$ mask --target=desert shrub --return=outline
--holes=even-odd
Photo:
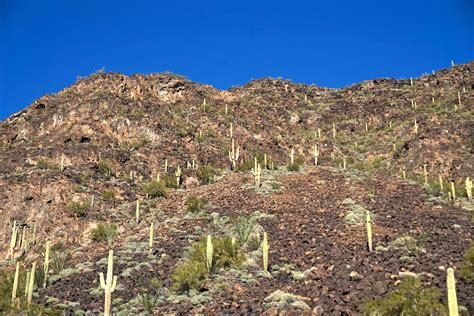
[[[206,199],[197,197],[195,196],[191,196],[186,199],[187,210],[189,212],[196,213],[201,211],[204,210],[205,207],[207,202]]]
[[[208,184],[212,183],[214,181],[214,177],[219,174],[218,169],[217,169],[210,165],[204,165],[197,170],[197,177],[200,181],[201,183]]]
[[[142,188],[142,192],[147,195],[151,198],[166,197],[167,195],[166,188],[164,183],[154,180],[143,184]]]
[[[303,160],[301,158],[297,157],[296,156],[293,163],[289,163],[287,166],[287,170],[290,172],[294,172],[299,171],[303,163]]]
[[[90,208],[91,205],[87,202],[73,201],[68,206],[68,210],[74,215],[78,217],[86,217]]]
[[[254,229],[256,223],[256,219],[254,217],[250,216],[240,216],[232,220],[235,233],[236,233],[238,237],[240,242],[243,244],[247,243],[249,240],[249,238]]]
[[[171,188],[179,188],[179,187],[177,183],[177,178],[173,175],[163,175],[160,182],[161,182],[166,186],[164,187]]]
[[[117,235],[117,230],[116,225],[112,224],[101,224],[103,223],[99,224],[91,230],[91,237],[93,241],[98,242],[102,242],[106,241],[110,243],[114,240]]]
[[[431,315],[447,315],[447,308],[440,302],[441,292],[438,288],[433,287],[429,288],[423,288],[419,278],[411,277],[405,277],[395,290],[384,297],[378,299],[365,301],[363,305],[363,315],[404,315],[408,316]]]
[[[58,170],[59,168],[59,166],[53,162],[48,159],[44,157],[40,157],[37,162],[37,165],[36,165],[38,169],[47,170]]]
[[[65,269],[68,263],[71,258],[71,254],[70,250],[66,248],[66,246],[62,243],[58,243],[51,246],[50,253],[50,261],[49,266],[51,271],[52,270],[54,274],[58,274],[60,272]]]
[[[145,315],[153,315],[154,311],[160,300],[160,297],[162,286],[161,282],[155,278],[150,279],[150,286],[141,293],[138,296],[140,304],[143,310]]]
[[[187,261],[177,266],[171,277],[173,284],[173,290],[179,293],[182,293],[193,289],[198,290],[200,289],[208,273],[206,262],[206,249],[207,247],[206,238],[202,238],[197,242],[192,245],[189,253],[189,257]],[[240,266],[244,260],[244,256],[238,243],[233,246],[231,237],[212,237],[213,249],[213,264],[211,268],[211,272],[216,271],[221,268],[228,268]]]
[[[115,206],[116,200],[117,202],[116,192],[112,190],[107,190],[101,193],[101,197],[105,203],[113,203]]]
[[[104,160],[100,160],[97,165],[97,168],[100,174],[101,174],[107,178],[110,178],[115,173],[115,169],[113,163],[108,160],[102,159]]]
[[[469,247],[466,251],[464,255],[464,259],[461,265],[461,277],[468,282],[474,283],[474,242],[472,242]]]

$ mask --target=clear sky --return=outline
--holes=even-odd
[[[450,62],[463,63],[474,59],[474,0],[378,0],[374,1],[354,0],[299,1],[259,0],[194,0],[145,1],[141,0],[0,0],[0,120],[25,107],[42,95],[55,92],[75,82],[77,76],[85,76],[103,67],[108,71],[130,74],[169,71],[187,76],[191,80],[209,84],[224,89],[266,76],[279,77],[329,87],[339,87],[378,77],[413,77],[450,66]]]

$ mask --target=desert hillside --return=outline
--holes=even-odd
[[[31,282],[31,309],[35,313],[96,314],[104,312],[105,293],[98,274],[107,272],[109,250],[113,250],[113,275],[118,277],[110,299],[112,314],[262,314],[353,315],[366,312],[371,300],[387,297],[414,275],[418,291],[431,289],[442,314],[447,303],[447,269],[454,268],[459,309],[464,314],[474,313],[474,265],[472,180],[474,176],[474,61],[413,79],[376,79],[337,89],[295,83],[284,79],[265,78],[223,91],[170,73],[128,76],[116,73],[95,73],[55,94],[46,95],[0,123],[0,293],[0,314],[16,313],[28,307],[27,274],[35,264],[35,282]],[[19,268],[17,297],[11,305],[16,262]],[[45,248],[51,248],[45,262]]]

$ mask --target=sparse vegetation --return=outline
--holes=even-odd
[[[90,203],[86,202],[77,201],[73,201],[70,205],[69,203],[68,209],[74,216],[81,217],[86,217],[91,206]]]
[[[116,225],[112,224],[104,224],[100,223],[95,227],[91,230],[91,237],[93,241],[98,242],[112,242],[118,234]]]
[[[142,193],[148,195],[149,198],[153,198],[166,197],[167,193],[166,188],[163,182],[154,180],[144,184],[142,187]]]
[[[200,167],[197,171],[197,176],[201,183],[205,184],[209,184],[213,182],[214,181],[214,177],[218,175],[219,173],[217,169],[210,165],[205,165]]]
[[[186,203],[187,207],[187,211],[193,213],[197,213],[203,211],[207,203],[206,199],[195,196],[191,196],[187,198]]]
[[[473,283],[474,283],[474,242],[471,242],[470,246],[469,246],[464,255],[464,259],[461,266],[461,277],[468,282]]]
[[[368,316],[375,315],[405,315],[410,316],[427,315],[447,315],[447,308],[441,302],[441,291],[437,288],[432,287],[427,289],[423,287],[419,278],[411,277],[405,277],[394,291],[382,298],[374,300],[367,300],[363,306],[363,314]]]

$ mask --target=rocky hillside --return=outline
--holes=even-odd
[[[459,303],[474,312],[474,286],[457,275],[473,234],[472,203],[467,200],[466,177],[473,178],[474,112],[474,62],[411,79],[376,79],[336,90],[271,78],[261,79],[224,91],[171,74],[127,75],[112,73],[96,73],[57,93],[44,96],[0,124],[0,259],[0,267],[8,276],[19,259],[22,271],[31,268],[32,262],[42,263],[45,242],[50,239],[56,254],[66,256],[62,266],[55,264],[45,290],[38,286],[33,297],[34,306],[70,311],[103,312],[103,293],[98,288],[98,272],[105,272],[107,251],[114,248],[119,286],[113,296],[113,311],[147,312],[142,293],[152,293],[157,300],[150,310],[156,313],[277,312],[304,310],[346,315],[362,311],[364,299],[385,296],[406,273],[426,275],[423,285],[440,287],[445,302],[445,268],[456,267]],[[242,260],[233,259],[202,277],[189,288],[177,288],[179,268],[193,257],[189,247],[198,247],[200,238],[210,233],[217,238],[236,237]],[[262,271],[260,242],[251,241],[267,231],[270,245],[269,271]],[[374,252],[366,252],[365,211],[374,215]],[[260,184],[254,185],[254,157],[263,167]],[[240,150],[234,171],[228,154],[233,144]],[[9,249],[13,225],[19,229],[14,249]],[[154,223],[154,245],[147,249],[150,223]],[[395,244],[414,240],[417,251],[409,250]],[[240,233],[238,221],[244,221],[249,232],[246,240]],[[99,228],[111,234],[96,237]],[[451,199],[451,181],[457,198]],[[137,200],[141,215],[136,221]],[[29,246],[21,245],[23,235]],[[151,279],[160,286],[150,286]],[[315,145],[318,152],[315,166]]]

